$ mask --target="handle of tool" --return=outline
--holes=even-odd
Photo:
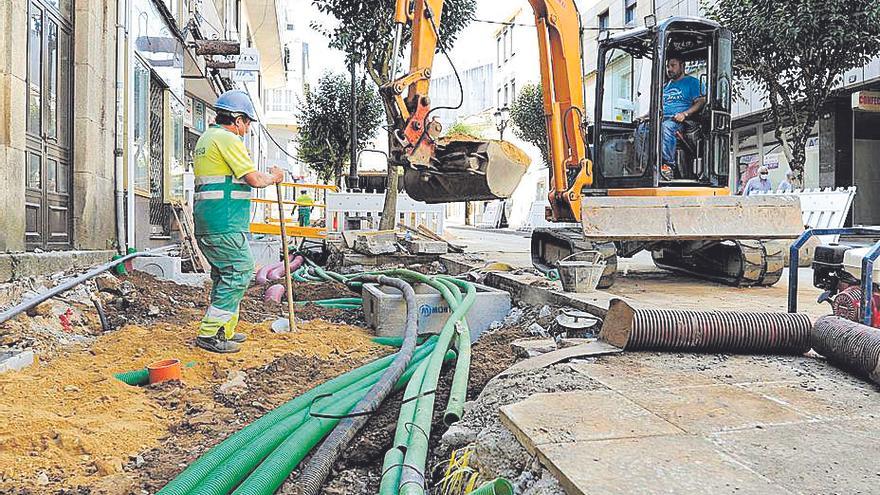
[[[286,289],[286,295],[288,307],[288,311],[289,327],[291,331],[296,331],[292,287],[292,279],[290,271],[290,263],[286,227],[283,203],[282,187],[280,183],[276,183],[276,191],[279,214],[279,219],[282,243]]]

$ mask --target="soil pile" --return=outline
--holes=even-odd
[[[192,345],[198,323],[178,325],[129,326],[99,338],[88,352],[74,352],[25,371],[0,374],[0,492],[13,487],[33,487],[33,493],[54,493],[62,487],[97,486],[102,478],[119,475],[131,457],[175,436],[185,436],[186,430],[175,426],[184,416],[206,414],[200,421],[220,424],[225,404],[213,401],[214,388],[239,370],[260,369],[286,355],[289,363],[299,363],[299,374],[321,369],[334,376],[383,352],[364,330],[315,320],[303,323],[298,333],[272,334],[267,324],[259,325],[242,322],[239,328],[250,337],[239,354],[217,355],[204,352]],[[184,370],[183,386],[131,387],[113,378],[113,373],[142,368],[152,361],[172,357],[195,365]],[[249,401],[252,415],[278,401],[264,399],[266,387],[257,387],[253,400]],[[278,390],[291,397],[301,391],[296,386]],[[287,374],[287,366],[283,366],[268,375]],[[328,365],[316,368],[314,360],[326,361]],[[225,427],[229,434],[242,424]]]

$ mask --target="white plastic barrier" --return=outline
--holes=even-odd
[[[536,228],[547,228],[551,227],[560,228],[579,227],[578,223],[564,223],[566,222],[555,223],[547,221],[545,217],[545,210],[549,205],[549,201],[537,201],[532,203],[530,209],[524,222],[517,230],[523,232],[531,232]]]
[[[477,228],[492,229],[500,227],[504,205],[502,201],[493,201],[486,204],[485,208],[482,213],[480,220],[476,224]]]
[[[801,204],[803,223],[811,228],[840,228],[844,226],[856,193],[856,186],[847,188],[834,188],[796,190],[788,192],[776,192],[756,193],[767,195],[791,195],[799,197]],[[818,236],[823,243],[837,242],[839,236]]]
[[[365,229],[378,229],[384,202],[384,193],[350,193],[346,192],[334,193],[328,192],[326,202],[326,225],[329,232],[339,232],[349,229],[349,219],[359,220],[359,227]],[[397,200],[397,222],[416,229],[420,224],[438,234],[443,234],[445,226],[445,204],[428,204],[414,200],[404,193],[399,193]]]

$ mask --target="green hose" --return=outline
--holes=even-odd
[[[471,337],[466,318],[462,318],[461,323],[456,329],[456,347],[458,355],[447,404],[444,414],[444,424],[450,426],[460,420],[463,414],[468,386],[471,357]],[[463,297],[475,297],[476,289],[473,284],[453,278],[440,276],[438,279],[443,283],[447,284],[459,304],[463,299],[459,286],[465,289],[468,295]]]
[[[405,449],[408,444],[417,403],[417,399],[424,379],[428,364],[428,359],[420,364],[406,388],[402,401],[392,446],[386,453],[384,458],[379,495],[396,495],[397,493],[403,467]]]
[[[285,481],[292,471],[320,440],[331,431],[340,419],[320,418],[313,417],[308,420],[282,443],[238,486],[232,495],[261,495],[272,494]],[[346,396],[342,396],[320,413],[330,415],[346,415],[357,404],[361,397],[356,394],[350,394]],[[415,370],[410,366],[396,384],[395,390],[399,390],[402,385],[408,382]],[[444,354],[443,359],[454,359],[455,353],[450,351]],[[432,352],[428,360],[437,354]]]
[[[149,372],[145,367],[144,369],[122,372],[114,374],[115,378],[131,386],[141,386],[149,383]]]
[[[424,494],[424,474],[435,396],[432,392],[436,389],[443,361],[443,355],[436,351],[445,352],[448,348],[455,333],[456,323],[463,319],[474,303],[475,292],[468,291],[468,293],[452,312],[441,331],[435,349],[428,361],[426,375],[423,381],[411,427],[412,431],[404,454],[404,464],[410,468],[401,473],[400,495]],[[455,299],[447,286],[432,279],[430,284],[440,290],[448,300],[455,304]],[[428,278],[421,274],[407,270],[392,270],[405,278],[407,275],[417,279]]]
[[[192,463],[179,475],[159,491],[156,495],[186,495],[195,488],[206,475],[245,445],[261,435],[277,423],[306,407],[319,395],[334,393],[373,374],[381,373],[395,358],[393,354],[372,362],[325,382],[271,411],[247,426],[233,434]],[[418,351],[429,352],[424,344]],[[436,340],[430,339],[425,344],[433,344]]]
[[[378,336],[372,338],[371,341],[377,344],[398,348],[402,346],[403,337]],[[421,344],[432,336],[426,335],[422,335],[418,337],[418,343]]]
[[[228,458],[205,476],[194,490],[190,491],[188,495],[225,495],[231,490],[256,467],[287,438],[299,436],[298,430],[309,420],[310,407],[306,407],[277,423],[258,437],[239,448],[236,453]],[[322,398],[313,405],[312,410],[320,411],[320,404],[330,401],[337,401],[342,397],[362,397],[380,378],[384,370],[381,370],[336,392],[334,396]],[[420,364],[433,348],[433,344],[429,344],[430,349],[426,348],[414,354],[415,359],[410,366],[414,368]],[[399,382],[397,386],[402,386],[404,382]]]
[[[482,485],[478,488],[470,493],[469,495],[514,495],[514,490],[512,484],[507,480],[503,478],[497,478]]]

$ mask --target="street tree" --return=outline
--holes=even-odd
[[[394,21],[395,0],[313,0],[313,4],[323,13],[331,15],[338,22],[332,26],[317,24],[312,26],[329,38],[331,47],[341,50],[363,67],[377,87],[389,82],[391,62],[395,58],[402,60],[402,53],[393,53]],[[473,19],[476,8],[476,0],[446,0],[438,24],[439,36],[438,47],[447,50],[451,49],[457,36]],[[398,167],[388,164],[386,193],[380,228],[391,229],[395,227],[398,180]],[[406,46],[411,37],[411,30],[405,29],[400,47]],[[386,124],[391,125],[392,119],[386,108]]]
[[[548,145],[546,123],[544,112],[542,88],[540,84],[527,84],[520,89],[519,93],[510,106],[510,118],[514,125],[513,131],[516,136],[524,141],[534,145],[540,150],[544,164],[548,165]]]
[[[328,73],[321,76],[314,88],[307,86],[296,113],[296,121],[300,128],[297,139],[298,145],[298,158],[309,165],[318,175],[321,181],[327,183],[339,183],[345,166],[350,162],[351,128],[350,100],[351,84],[349,75]],[[382,123],[382,104],[374,87],[363,78],[356,86],[358,106],[357,149],[362,151],[376,135]]]
[[[734,67],[735,77],[751,81],[766,94],[777,139],[782,143],[782,148],[798,183],[802,184],[806,142],[842,74],[848,70],[863,66],[880,52],[880,3],[876,0],[704,0],[708,15],[734,33]]]

